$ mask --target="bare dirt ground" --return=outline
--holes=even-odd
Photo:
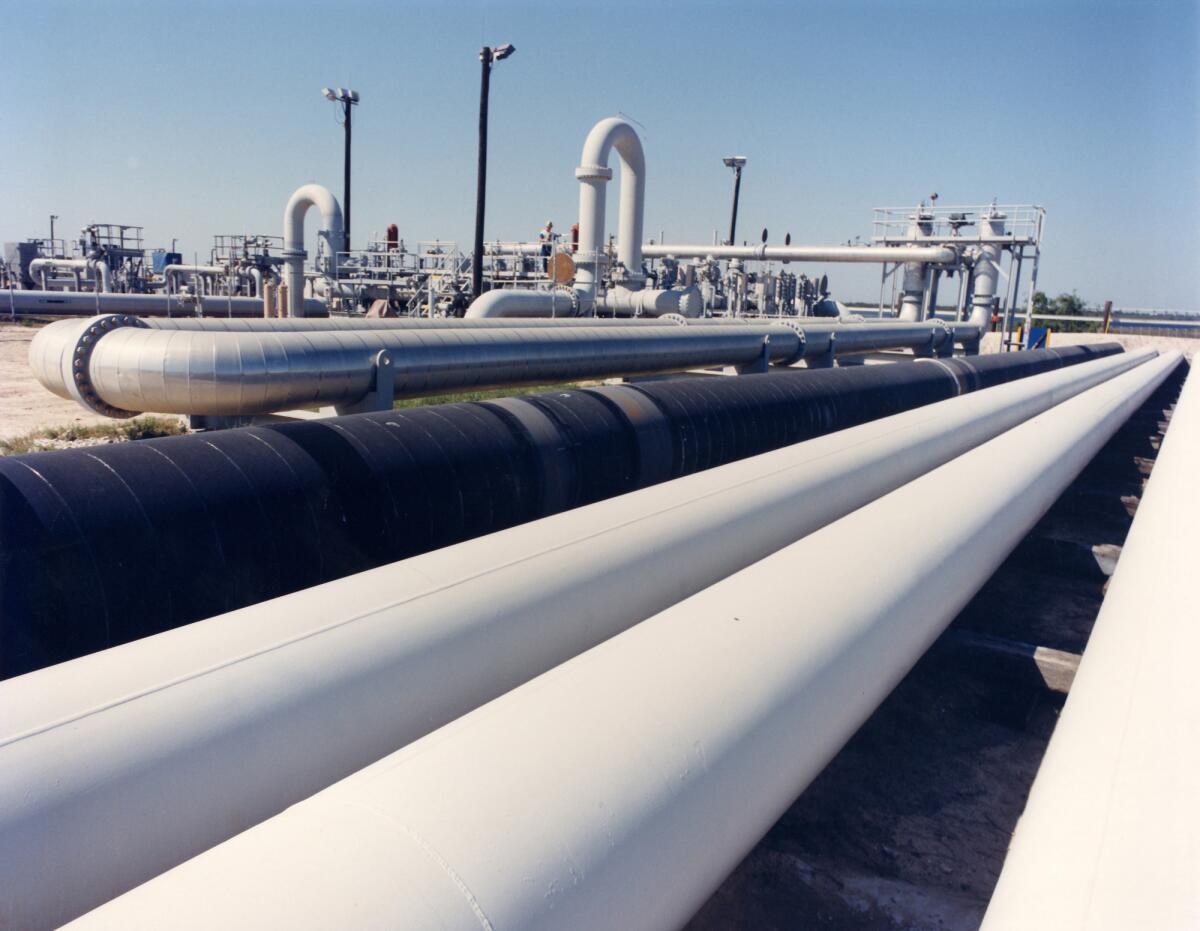
[[[30,325],[0,324],[0,439],[8,439],[48,427],[105,423],[109,418],[87,412],[78,403],[60,398],[45,389],[31,374],[28,363],[29,344],[39,328]]]
[[[835,931],[896,931],[914,929],[973,929],[978,928],[1064,698],[1046,689],[1032,664],[1004,662],[993,655],[962,650],[950,634],[930,651],[694,917],[688,930],[826,928]],[[1082,653],[1102,600],[1112,556],[1118,556],[1158,446],[1160,426],[1182,383],[1183,366],[1094,459],[953,623],[951,628]]]
[[[9,439],[43,429],[56,427],[112,424],[112,419],[89,412],[76,402],[63,399],[45,389],[31,374],[28,363],[29,345],[39,328],[35,325],[0,323],[0,440]]]

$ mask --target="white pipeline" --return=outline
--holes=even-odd
[[[645,192],[645,160],[640,138],[629,122],[619,118],[609,118],[596,123],[586,139],[575,175],[580,183],[579,238],[573,298],[549,292],[527,290],[491,291],[475,299],[467,312],[468,318],[558,315],[556,308],[559,301],[574,309],[564,315],[589,315],[594,312],[599,284],[603,277],[606,263],[605,242],[606,188],[613,175],[608,163],[612,150],[616,149],[621,167],[620,201],[618,222],[617,259],[623,268],[619,282],[625,290],[639,290],[644,282],[642,267],[642,236]]]
[[[616,149],[621,167],[621,177],[617,245],[617,261],[623,266],[624,283],[632,289],[639,288],[644,278],[642,270],[642,237],[646,176],[644,153],[639,136],[628,122],[619,118],[608,118],[596,124],[587,137],[575,175],[580,183],[579,219],[580,237],[577,256],[576,286],[586,298],[594,297],[603,269],[605,242],[605,204],[607,183],[613,177],[608,162],[612,149]]]
[[[1174,414],[1063,711],[1029,797],[983,925],[986,931],[1124,931],[1131,928],[1200,929],[1200,690],[1194,665],[1200,653],[1200,614],[1195,593],[1196,558],[1200,551],[1200,378],[1193,369]]]
[[[922,261],[907,261],[904,266],[901,301],[897,317],[903,321],[918,321],[924,319],[925,299],[930,283],[930,266]],[[916,242],[932,233],[931,216],[921,206],[912,217],[908,232],[909,238]]]
[[[30,274],[35,275],[41,274],[44,283],[44,272],[48,269],[67,269],[76,272],[77,286],[79,279],[79,271],[91,271],[95,273],[96,281],[95,290],[102,292],[112,292],[111,275],[108,263],[103,259],[77,259],[37,258],[30,263]]]
[[[473,301],[464,318],[468,320],[476,320],[492,318],[520,318],[575,317],[581,312],[579,301],[572,292],[564,290],[528,290],[515,289],[494,289],[485,293]]]
[[[641,289],[633,290],[623,287],[612,288],[596,301],[596,309],[615,316],[634,317],[659,317],[669,314],[676,314],[686,318],[696,318],[704,313],[704,299],[699,289],[694,287],[679,289]]]
[[[957,261],[957,252],[950,247],[936,246],[771,246],[765,245],[733,246],[668,244],[648,244],[642,247],[642,254],[649,258],[659,257],[733,259],[763,261],[832,262],[864,263],[925,262],[936,264],[951,264]]]
[[[284,213],[284,240],[283,255],[285,262],[283,277],[288,290],[288,315],[294,317],[304,316],[304,260],[307,254],[304,249],[304,218],[309,208],[315,206],[321,213],[323,226],[317,237],[325,242],[324,266],[318,270],[330,276],[336,275],[336,254],[343,246],[343,227],[342,212],[337,201],[329,190],[317,184],[307,184],[296,190],[289,200]]]
[[[64,922],[276,813],[472,709],[1075,394],[1153,357],[1145,352],[1110,357],[949,400],[562,514],[204,621],[0,683],[0,911],[20,927],[42,927]],[[820,588],[820,581],[795,585],[790,575],[787,605],[808,601]],[[636,401],[612,388],[614,404]]]
[[[973,290],[969,322],[979,327],[981,334],[989,330],[999,283],[1002,248],[999,244],[986,243],[981,246],[972,273]],[[1001,237],[1005,230],[1005,215],[992,208],[980,218],[981,233],[987,236]]]
[[[586,652],[294,807],[83,917],[78,928],[328,927],[675,929],[687,920],[878,705],[1094,454],[1180,360],[1156,359],[1065,402]],[[486,640],[492,662],[531,650],[587,613],[602,618],[634,584],[621,574],[611,579],[612,600],[593,589],[584,597],[555,597],[548,623],[512,644]],[[653,572],[668,577],[686,566],[670,549],[654,548]],[[424,674],[442,681],[471,678],[455,663],[436,663]],[[488,613],[524,592],[491,583]],[[389,717],[405,706],[388,702],[344,721]],[[741,549],[748,534],[722,535],[712,546]],[[537,583],[554,589],[560,575],[547,569]],[[931,521],[930,532],[913,534],[914,524]]]

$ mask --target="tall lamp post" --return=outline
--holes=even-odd
[[[743,155],[723,158],[724,165],[733,169],[734,173],[734,184],[732,208],[728,240],[727,245],[735,245],[735,237],[742,170],[747,160]]]
[[[482,270],[486,177],[488,106],[491,70],[493,62],[505,59],[515,53],[515,47],[510,44],[497,47],[485,47],[480,50],[479,57],[482,64],[479,118],[479,133],[476,212],[474,236],[474,256],[472,266],[472,297],[477,298],[482,292]]]
[[[351,225],[351,145],[352,123],[352,107],[359,103],[359,94],[355,91],[340,87],[335,89],[324,87],[321,93],[329,100],[341,104],[344,129],[344,195],[343,199],[344,213],[344,238],[343,251],[350,251]]]

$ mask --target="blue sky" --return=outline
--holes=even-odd
[[[935,189],[945,203],[1036,202],[1049,211],[1040,285],[1052,293],[1074,289],[1089,301],[1200,310],[1200,5],[1195,0],[946,2],[669,3],[471,2],[376,3],[76,2],[0,0],[0,82],[7,89],[0,146],[0,241],[47,234],[50,212],[67,232],[93,221],[142,224],[153,247],[177,237],[187,253],[207,254],[213,233],[280,233],[282,208],[294,187],[317,180],[341,196],[342,135],[321,86],[353,86],[364,98],[355,115],[353,226],[356,242],[396,221],[407,240],[443,238],[468,247],[473,230],[479,45],[514,43],[518,52],[493,71],[487,237],[530,238],[549,216],[564,231],[575,218],[578,193],[573,174],[584,137],[594,121],[620,111],[642,124],[648,166],[647,237],[707,241],[727,223],[730,178],[719,157],[747,154],[738,239],[769,227],[773,241],[836,242],[870,234],[871,207],[913,203]],[[828,268],[837,297],[860,300],[879,293],[876,270]],[[615,191],[610,193],[610,226],[615,227]]]

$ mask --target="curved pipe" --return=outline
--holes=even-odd
[[[288,289],[288,315],[294,317],[303,316],[305,311],[303,294],[304,280],[304,219],[309,207],[315,207],[321,212],[323,227],[317,235],[326,242],[324,264],[320,271],[330,276],[336,276],[336,254],[344,245],[342,211],[336,199],[328,189],[316,184],[307,184],[296,190],[285,207],[283,223],[284,231],[284,282]]]
[[[517,289],[494,289],[485,293],[473,301],[465,314],[465,319],[477,320],[490,318],[569,317],[577,316],[581,307],[571,293],[562,291],[541,291]]]
[[[645,278],[642,268],[642,239],[645,187],[645,158],[639,135],[627,121],[615,117],[602,120],[593,127],[585,141],[575,176],[580,183],[579,219],[580,237],[575,262],[575,302],[579,316],[594,314],[599,282],[604,273],[606,188],[613,175],[608,163],[612,150],[616,148],[621,166],[621,182],[617,245],[617,258],[624,269],[620,283],[630,290],[640,290]],[[512,297],[487,299],[491,291],[474,300],[467,313],[471,317],[500,316],[548,316],[550,304],[537,292],[514,292],[533,296],[527,299]]]
[[[71,270],[75,272],[77,288],[79,284],[79,272],[83,270],[90,270],[96,272],[97,288],[100,292],[112,292],[110,267],[105,259],[75,259],[39,258],[33,260],[29,265],[31,274],[37,274],[45,269],[53,269],[58,268]]]
[[[128,740],[113,750],[127,772],[101,787],[105,795],[145,770],[204,771],[234,793],[260,780],[301,799],[314,785],[289,786],[315,754],[265,755],[263,747],[312,747],[305,733],[337,719],[363,722],[356,728],[327,726],[318,744],[328,773],[349,766],[348,743],[408,717],[419,735],[573,655],[574,659],[416,744],[89,915],[80,927],[155,927],[181,918],[196,925],[329,926],[354,900],[358,922],[386,927],[423,925],[422,901],[449,927],[612,927],[678,927],[907,669],[1025,523],[1083,457],[1052,441],[1019,445],[1033,460],[1020,475],[1006,474],[1007,457],[970,454],[970,468],[950,458],[1023,422],[1049,405],[1045,381],[1015,401],[1023,385],[942,404],[438,553],[361,578],[353,597],[346,582],[297,596],[262,624],[231,615],[81,662],[69,681],[61,667],[9,684],[10,706],[39,709],[13,722],[30,735],[29,758],[86,752],[68,726],[39,727],[43,719],[79,721],[114,743],[123,735],[195,736],[191,748],[142,769],[130,754],[151,753]],[[905,541],[913,520],[945,486],[921,475],[949,461],[937,478],[954,478],[955,501],[975,501],[972,479],[1001,475],[1018,494],[953,512],[954,541],[991,509],[1002,530],[961,547],[965,566],[948,574],[941,535],[922,535],[914,553]],[[223,805],[203,815],[215,786],[196,780],[205,791],[185,806],[146,793],[175,818],[142,817],[138,828],[167,832],[187,817],[210,836],[221,829]],[[13,891],[81,888],[34,872],[28,847],[13,839]],[[97,713],[81,715],[79,697],[42,705],[14,699],[53,692],[57,682],[88,683]],[[97,801],[85,830],[100,837],[128,819]],[[129,863],[87,856],[65,831],[61,849],[100,871],[129,870]],[[857,554],[865,540],[888,584],[863,586]],[[1019,484],[1047,463],[1050,487],[1023,501]],[[219,709],[261,703],[269,720],[251,725]],[[796,624],[796,585],[827,608]],[[342,863],[336,897],[305,868],[316,861],[320,876]],[[61,767],[82,798],[102,778]],[[354,758],[376,761],[379,747],[404,745],[406,737],[394,731]],[[1096,426],[1092,399],[1067,424]],[[357,631],[329,622],[341,612],[358,612]],[[320,707],[297,698],[306,687],[323,691]],[[350,647],[349,664],[329,662],[329,650]],[[117,887],[86,873],[88,893]],[[247,749],[271,765],[237,765]],[[109,665],[125,682],[99,675]],[[1037,417],[1038,439],[1052,431]],[[212,671],[197,681],[190,665]]]
[[[886,263],[916,261],[938,264],[954,264],[959,258],[954,248],[939,246],[771,246],[766,245],[736,246],[665,244],[647,244],[642,247],[642,254],[648,258],[704,258],[767,261],[800,261],[846,263]]]
[[[580,182],[579,222],[580,228],[579,250],[576,259],[576,286],[581,293],[581,302],[586,312],[590,309],[603,268],[605,241],[605,201],[606,187],[613,174],[607,163],[612,150],[616,148],[621,166],[621,183],[617,246],[617,259],[624,267],[624,283],[633,290],[639,288],[644,279],[642,268],[642,237],[645,189],[645,160],[640,138],[629,122],[619,118],[608,118],[597,123],[587,137],[575,175]]]

